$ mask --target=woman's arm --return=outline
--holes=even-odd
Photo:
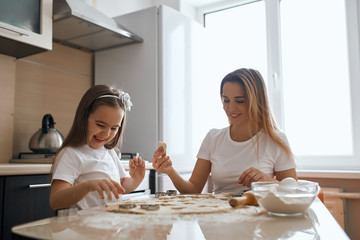
[[[209,177],[211,170],[211,162],[208,160],[198,158],[197,161],[191,176],[188,182],[192,185],[192,191],[190,192],[197,193],[201,193]]]
[[[201,192],[205,185],[208,179],[210,173],[211,167],[211,162],[203,159],[198,159],[196,163],[195,167],[189,180],[185,180],[174,168],[171,168],[171,170],[167,171],[167,174],[178,191],[183,194],[197,193],[201,193]]]
[[[256,168],[251,167],[243,172],[240,176],[238,182],[241,185],[250,187],[252,182],[265,181],[280,181],[284,179],[285,178],[289,177],[293,178],[297,180],[297,176],[295,168],[277,172],[275,172],[275,179],[262,172],[262,171]]]
[[[250,167],[241,174],[238,180],[238,183],[243,185],[244,186],[251,187],[251,183],[253,182],[264,181],[274,181],[274,179],[269,176],[258,169],[253,167]]]
[[[98,191],[100,198],[104,199],[104,191],[110,201],[112,198],[112,193],[114,194],[115,198],[119,199],[119,195],[125,192],[124,188],[120,184],[116,182],[111,179],[96,179],[87,181],[74,185],[62,180],[58,180],[54,179],[52,183],[49,202],[50,202],[50,207],[54,210],[61,208],[68,208],[74,205],[83,198],[91,191]]]
[[[152,160],[152,164],[155,170],[161,173],[167,174],[178,191],[183,194],[190,193],[201,193],[201,192],[207,181],[211,170],[211,162],[203,159],[198,159],[196,163],[195,167],[189,180],[183,179],[179,173],[173,168],[172,163],[170,157],[166,155],[166,149],[163,145],[159,145],[158,149],[154,153]]]
[[[286,170],[283,171],[275,172],[276,180],[280,181],[288,177],[295,178],[293,179],[298,180],[296,170],[297,169],[294,168]]]

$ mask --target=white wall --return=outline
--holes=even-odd
[[[148,8],[155,5],[153,0],[130,0],[132,1],[124,0],[103,0],[99,1],[93,0],[84,0],[86,1],[95,8],[96,8],[107,15],[111,17],[115,17],[121,15],[122,15],[139,10],[147,8]]]
[[[152,6],[162,5],[166,5],[184,14],[192,19],[196,19],[196,8],[190,5],[183,0],[83,0],[95,8],[109,16],[114,17],[137,11],[143,9],[148,8]]]

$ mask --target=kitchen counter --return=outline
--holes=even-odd
[[[299,217],[275,217],[265,214],[255,216],[226,213],[220,214],[211,214],[176,216],[172,215],[137,215],[113,213],[107,212],[100,208],[83,210],[74,215],[49,218],[13,227],[12,230],[16,235],[38,239],[144,239],[205,239],[209,240],[222,239],[305,239],[327,239],[348,240],[349,238],[320,200],[317,198],[303,216]]]
[[[52,164],[36,164],[16,163],[3,163],[1,164],[0,165],[0,176],[13,175],[25,175],[44,174],[49,174],[51,170]]]
[[[35,163],[1,163],[0,166],[0,176],[15,175],[24,175],[45,174],[50,174],[51,170],[52,164],[44,163],[45,164]],[[123,161],[122,163],[125,169],[125,170],[129,170],[128,161]],[[153,169],[151,162],[147,162],[146,165],[146,170],[149,170]]]

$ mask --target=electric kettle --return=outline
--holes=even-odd
[[[56,153],[58,149],[62,144],[64,140],[64,138],[62,134],[54,128],[55,123],[51,114],[45,114],[42,120],[42,128],[40,129],[36,132],[34,134],[31,138],[29,143],[29,147],[33,152],[38,153]]]

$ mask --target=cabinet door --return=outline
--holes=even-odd
[[[50,186],[46,185],[50,183],[50,175],[27,175],[25,176],[9,176],[3,178],[4,182],[3,187],[4,187],[3,196],[4,194],[3,211],[3,225],[2,240],[11,239],[11,227],[16,225],[49,217],[54,216],[54,211],[52,211],[49,205],[49,200]]]
[[[27,56],[52,49],[52,10],[53,0],[37,0],[29,1],[13,0],[0,0],[0,53],[19,58]]]
[[[3,213],[3,198],[4,194],[2,193],[4,193],[3,186],[3,177],[0,177],[0,234],[1,232],[0,239],[2,235],[3,217],[2,219]]]

